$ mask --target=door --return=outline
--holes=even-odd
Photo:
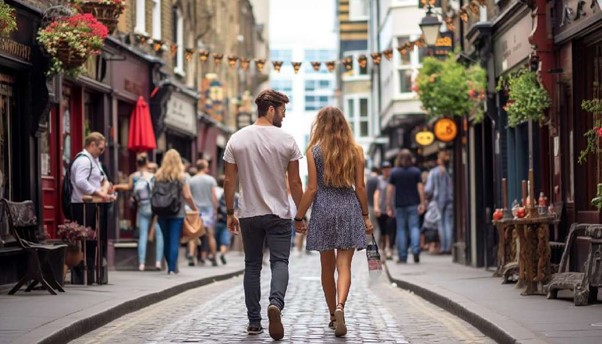
[[[51,238],[56,238],[57,225],[62,222],[62,212],[60,204],[60,196],[62,171],[60,168],[58,154],[58,143],[61,124],[59,120],[59,107],[55,106],[51,111],[46,126],[46,130],[40,136],[40,156],[42,200],[43,207],[42,214],[44,226]]]
[[[11,156],[12,150],[11,139],[11,118],[14,118],[14,114],[15,106],[13,89],[14,91],[15,76],[11,74],[0,72],[0,198],[12,199],[12,189]],[[5,221],[0,226],[0,239],[5,240],[10,240],[8,227]]]

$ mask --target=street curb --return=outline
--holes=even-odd
[[[509,333],[494,323],[484,318],[479,315],[447,297],[415,284],[403,280],[397,279],[392,277],[386,264],[384,265],[389,281],[396,283],[399,288],[407,290],[440,307],[458,317],[466,321],[475,327],[487,336],[499,343],[520,343],[520,341]]]
[[[38,342],[42,344],[55,344],[68,342],[78,338],[105,325],[110,322],[123,316],[182,293],[188,290],[203,286],[213,282],[229,279],[242,274],[245,270],[243,269],[226,274],[209,277],[177,285],[161,291],[145,295],[135,299],[127,301],[110,309],[75,322],[66,327],[55,332]]]

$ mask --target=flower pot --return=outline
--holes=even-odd
[[[121,13],[118,7],[114,5],[110,4],[103,4],[95,2],[85,2],[79,6],[81,12],[85,13],[89,13],[93,15],[96,19],[107,27],[109,34],[112,34],[115,30],[118,23],[118,20]]]
[[[70,244],[67,248],[65,255],[65,265],[66,265],[70,268],[71,268],[78,265],[84,259],[82,249],[77,245]]]
[[[56,51],[56,58],[61,61],[64,69],[71,69],[79,67],[83,65],[87,61],[88,56],[82,56],[75,51],[75,50],[71,48],[67,42],[62,41],[59,44]]]

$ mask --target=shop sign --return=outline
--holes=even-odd
[[[196,110],[194,104],[184,96],[178,93],[173,93],[170,98],[167,104],[167,109],[165,119],[165,125],[173,129],[195,136],[197,135]]]
[[[0,51],[4,52],[10,55],[17,57],[22,60],[27,62],[31,62],[31,47],[17,42],[13,40],[6,38],[0,38]]]
[[[435,137],[433,133],[427,130],[423,130],[416,133],[415,138],[416,143],[417,143],[422,146],[427,146],[431,145],[434,141]]]
[[[528,40],[528,35],[532,30],[532,19],[530,14],[525,16],[512,26],[505,32],[494,40],[495,66],[496,76],[500,75],[505,71],[515,66],[526,59],[531,52],[531,46]]]
[[[434,127],[434,134],[436,138],[440,141],[445,142],[451,142],[456,138],[457,134],[457,126],[454,120],[449,118],[442,118],[436,121]]]

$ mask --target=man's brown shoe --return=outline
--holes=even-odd
[[[284,336],[284,330],[283,325],[281,319],[281,312],[279,308],[275,305],[270,305],[267,310],[268,315],[269,327],[269,333],[271,337],[275,340],[281,340]]]

